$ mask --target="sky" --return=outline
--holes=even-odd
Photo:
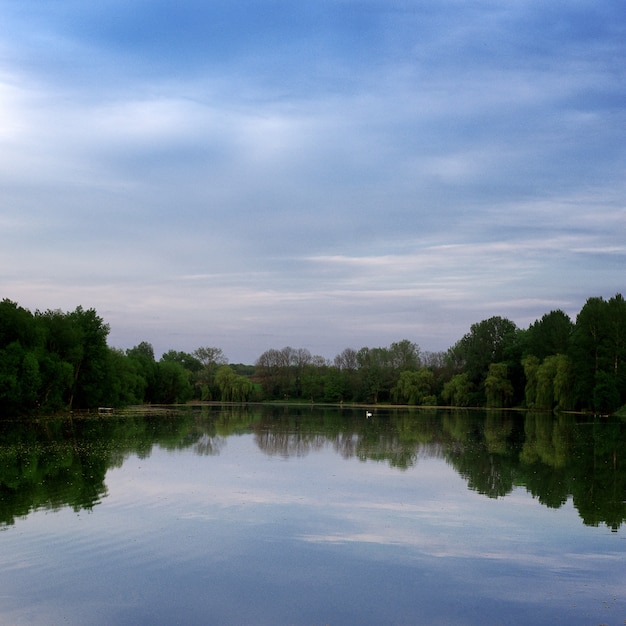
[[[291,345],[331,359],[345,348],[377,347],[408,338],[425,351],[447,350],[477,322],[498,314],[525,328],[550,310],[561,309],[574,319],[589,296],[611,297],[626,290],[626,11],[623,0],[471,0],[222,0],[79,0],[0,0],[0,296],[31,310],[94,308],[110,327],[109,346],[125,349],[148,340],[158,356],[169,349],[190,352],[201,346],[220,347],[230,362],[254,363],[265,350]]]

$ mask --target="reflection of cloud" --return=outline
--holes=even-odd
[[[324,544],[377,544],[383,546],[400,546],[417,552],[406,552],[404,556],[417,558],[425,556],[446,559],[463,559],[505,562],[509,566],[513,565],[522,568],[529,568],[548,571],[557,574],[575,573],[580,577],[584,571],[590,573],[602,567],[602,563],[617,564],[623,560],[623,555],[617,553],[598,555],[554,552],[545,554],[540,554],[512,548],[506,534],[495,534],[493,528],[491,537],[476,542],[468,541],[467,535],[461,530],[462,535],[456,538],[450,533],[440,531],[439,536],[432,532],[420,532],[419,529],[400,531],[388,523],[377,531],[363,532],[301,535],[300,539],[306,542]],[[494,542],[503,544],[500,549],[493,547]],[[459,524],[459,529],[467,525]]]
[[[149,460],[128,459],[123,472],[110,471],[109,502],[101,507],[111,513],[132,511],[137,501],[162,509],[161,515],[176,525],[176,532],[185,537],[225,537],[223,542],[207,542],[206,553],[224,558],[228,551],[253,553],[255,544],[265,551],[268,541],[285,546],[285,553],[311,555],[311,550],[334,565],[344,558],[360,566],[387,566],[403,572],[445,574],[451,589],[469,590],[487,601],[533,603],[540,607],[549,594],[575,593],[578,587],[602,592],[602,598],[619,591],[625,580],[619,566],[622,556],[615,550],[598,558],[593,543],[594,529],[583,528],[571,502],[558,511],[548,510],[520,487],[501,501],[488,499],[468,490],[464,480],[442,459],[425,456],[418,467],[405,472],[390,469],[385,463],[346,461],[328,445],[317,452],[291,460],[260,454],[253,435],[228,437],[228,449],[219,457],[199,457],[190,453],[167,453],[157,447]],[[619,573],[609,584],[604,583],[605,571]],[[128,516],[124,515],[118,532],[127,532]],[[177,560],[175,544],[164,548]],[[134,480],[132,466],[141,465]]]

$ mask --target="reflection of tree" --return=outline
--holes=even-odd
[[[449,448],[447,454],[448,460],[461,476],[468,480],[468,487],[480,493],[494,498],[506,495],[514,488],[516,474],[515,469],[518,458],[517,451],[518,429],[511,414],[499,411],[483,414],[464,414],[459,412],[450,416],[447,425],[456,441]]]
[[[196,454],[202,456],[214,456],[219,455],[226,442],[225,438],[220,436],[212,437],[205,433],[199,438],[193,446],[193,449]]]
[[[345,459],[379,462],[404,471],[416,465],[421,458],[443,458],[466,480],[469,488],[489,497],[501,497],[522,486],[543,504],[557,509],[571,498],[585,524],[596,525],[603,523],[616,530],[626,521],[626,423],[617,418],[598,420],[563,414],[466,411],[379,409],[368,419],[362,409],[247,405],[223,407],[205,405],[173,410],[151,408],[140,412],[96,418],[9,423],[0,422],[0,524],[8,524],[36,509],[57,509],[68,505],[76,510],[91,509],[106,496],[105,479],[107,468],[121,466],[131,453],[145,459],[156,445],[167,450],[188,449],[199,455],[219,455],[231,436],[252,435],[259,449],[267,454],[298,458],[323,449],[333,450]]]
[[[333,442],[333,449],[345,459],[356,457],[356,451],[359,441],[358,436],[352,432],[339,433]]]
[[[27,430],[19,426],[20,443],[0,445],[0,525],[13,524],[15,518],[27,515],[30,511],[42,508],[54,510],[69,506],[75,510],[90,509],[106,495],[104,477],[108,464],[105,451],[99,446],[70,439],[62,441],[50,437],[56,429],[52,426],[47,433],[40,433],[31,429]]]
[[[0,422],[0,525],[12,524],[16,518],[38,509],[57,510],[68,505],[76,511],[92,509],[107,493],[104,479],[108,468],[120,466],[131,453],[146,458],[156,443],[170,448],[189,434],[192,423],[189,419],[171,419],[162,414],[158,416],[133,416],[78,419],[55,419],[33,422],[20,421],[13,423]]]
[[[383,461],[387,461],[392,467],[396,467],[402,469],[406,469],[416,464],[418,456],[418,448],[412,443],[405,444],[396,437],[390,437],[380,434],[365,437],[360,440],[356,451],[357,457],[362,461],[370,460]]]
[[[525,419],[525,440],[520,456],[522,461],[527,464],[539,462],[556,469],[564,467],[571,454],[571,440],[575,423],[573,415],[561,414],[556,416],[546,413],[540,413],[528,412]]]
[[[291,456],[302,457],[313,451],[319,450],[328,444],[328,439],[322,434],[300,433],[292,433],[285,431],[278,431],[271,429],[264,428],[255,431],[255,440],[260,450],[270,455],[279,455],[286,458]]]
[[[524,430],[525,436],[520,455],[522,482],[531,494],[543,504],[553,508],[558,508],[566,502],[571,492],[571,484],[566,466],[572,455],[572,438],[575,427],[575,420],[572,415],[560,414],[556,416],[548,413],[527,412],[524,422]]]
[[[596,526],[603,522],[616,531],[626,519],[626,425],[622,421],[609,419],[601,422],[597,420],[591,423],[582,425],[576,434],[574,449],[577,461],[573,467],[572,493],[574,503],[585,524]]]
[[[499,411],[491,411],[486,414],[484,425],[484,436],[487,449],[490,453],[503,455],[507,454],[507,452],[513,431],[514,422],[511,414]]]

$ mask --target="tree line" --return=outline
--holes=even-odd
[[[150,403],[159,404],[183,403],[193,399],[241,403],[252,401],[284,400],[338,403],[383,403],[417,405],[483,406],[496,408],[519,407],[541,410],[579,410],[610,413],[626,404],[626,302],[620,293],[607,300],[600,297],[589,298],[573,322],[562,310],[552,310],[523,330],[507,318],[496,316],[471,325],[469,332],[445,352],[423,352],[417,344],[405,338],[386,347],[346,348],[331,361],[302,348],[269,349],[259,356],[254,365],[230,364],[220,348],[206,346],[189,353],[171,350],[156,359],[152,345],[145,341],[125,351],[107,346],[109,327],[93,309],[30,311],[5,298],[0,304],[0,414],[6,416],[35,412]]]

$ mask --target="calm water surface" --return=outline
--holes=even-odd
[[[0,622],[8,624],[351,624],[626,624],[626,424],[619,420],[506,413],[376,410],[369,420],[360,409],[194,407],[80,419],[3,422],[0,429]]]

